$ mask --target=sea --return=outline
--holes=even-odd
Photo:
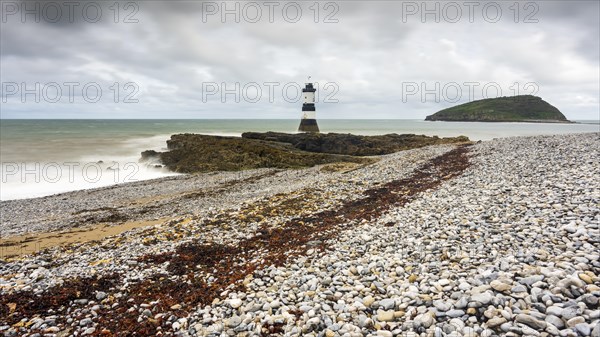
[[[7,200],[40,197],[69,191],[87,189],[176,175],[156,163],[140,161],[140,152],[147,150],[166,151],[166,142],[173,133],[194,133],[229,136],[238,136],[247,131],[273,131],[291,133],[296,132],[299,123],[298,119],[242,120],[85,120],[23,120],[1,119],[0,124],[0,200]],[[472,140],[487,140],[503,137],[596,132],[600,132],[599,120],[581,121],[571,124],[536,123],[431,122],[420,120],[345,120],[319,119],[320,132],[350,133],[365,135],[377,135],[390,133],[436,135],[440,137],[468,136]]]

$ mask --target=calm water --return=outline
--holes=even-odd
[[[244,131],[266,131],[295,132],[299,120],[0,120],[0,156],[2,178],[0,192],[1,200],[41,196],[72,190],[97,187],[137,180],[149,179],[173,174],[139,162],[140,152],[148,149],[163,150],[170,135],[183,132],[238,136]],[[443,137],[465,135],[474,140],[485,140],[500,137],[589,132],[600,132],[598,121],[586,121],[593,124],[558,124],[427,122],[419,120],[318,120],[322,132],[350,133],[368,135],[392,133],[408,133],[432,135]]]

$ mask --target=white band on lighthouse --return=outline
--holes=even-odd
[[[315,103],[315,93],[313,92],[303,92],[304,99],[304,103]]]
[[[314,111],[303,111],[302,119],[316,119],[316,112]]]

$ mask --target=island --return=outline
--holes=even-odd
[[[530,95],[519,95],[517,96],[492,98],[474,101],[452,107],[439,111],[432,115],[426,117],[425,121],[452,121],[485,122],[527,122],[550,123],[570,123],[562,113],[558,109],[539,97]]]

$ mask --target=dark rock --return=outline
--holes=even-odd
[[[373,136],[363,136],[359,135],[330,133],[326,134],[310,133],[291,134],[271,132],[262,133],[252,132],[247,132],[242,134],[242,138],[266,140],[290,144],[297,149],[310,152],[337,154],[359,156],[368,156],[388,154],[399,151],[431,145],[464,142],[470,141],[467,137],[463,136],[452,138],[440,138],[436,136],[430,137],[422,135],[406,134],[392,134]]]
[[[191,134],[183,134],[173,135],[167,142],[169,152],[142,151],[142,160],[157,159],[172,171],[184,173],[219,171],[233,171],[260,168],[299,168],[325,164],[339,163],[364,164],[373,163],[375,159],[360,157],[365,156],[386,154],[408,149],[437,144],[462,143],[469,141],[467,137],[445,138],[410,135],[359,136],[348,134],[320,134],[314,133],[292,134],[269,132],[265,133],[245,133],[241,137],[227,137]]]
[[[141,160],[143,161],[148,160],[152,158],[155,158],[159,156],[159,152],[152,150],[146,150],[148,151],[143,151],[141,154]]]
[[[598,297],[597,297],[592,294],[585,294],[577,300],[586,304],[587,308],[592,309],[594,309],[598,307],[599,300]]]

